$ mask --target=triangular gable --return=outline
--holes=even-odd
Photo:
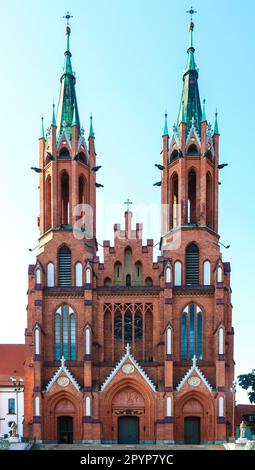
[[[68,147],[71,155],[72,149],[71,143],[66,131],[66,127],[63,127],[63,129],[57,140],[57,146],[58,150],[60,148],[63,141],[67,142],[66,143],[62,145],[65,147]]]
[[[195,138],[196,140],[197,145],[200,147],[201,145],[200,137],[199,136],[194,125],[194,122],[193,122],[188,135],[186,141],[186,143],[187,147],[191,140],[191,138]],[[194,140],[192,143],[196,144],[195,143]]]
[[[61,365],[52,378],[46,387],[46,391],[48,392],[54,383],[58,378],[63,371],[69,379],[77,390],[79,391],[80,389],[80,387],[78,383],[72,375],[68,369],[65,365],[65,359],[62,355],[61,361]]]
[[[195,371],[200,378],[204,383],[210,392],[214,391],[204,375],[200,370],[196,364],[197,360],[196,356],[194,354],[193,359],[193,363],[191,367],[184,376],[180,383],[179,384],[176,388],[177,391],[181,391],[180,390],[186,382],[192,373],[193,372]]]
[[[148,384],[153,391],[156,391],[156,387],[148,376],[139,364],[130,353],[130,348],[129,344],[127,344],[126,349],[126,353],[116,366],[115,368],[106,379],[102,385],[101,387],[101,391],[103,391],[115,376],[124,364],[127,359],[129,359],[137,370]]]

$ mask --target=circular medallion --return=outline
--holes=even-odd
[[[57,381],[58,385],[62,387],[66,387],[68,386],[70,382],[68,378],[69,377],[60,376],[62,377],[59,377]]]
[[[197,387],[201,382],[200,378],[196,376],[191,376],[188,380],[189,385],[193,387]]]
[[[132,374],[134,371],[134,367],[133,365],[129,363],[130,364],[127,364],[123,365],[122,369],[123,373],[128,374]]]

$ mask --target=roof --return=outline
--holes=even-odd
[[[235,419],[236,425],[240,425],[240,424],[243,420],[244,419],[243,416],[248,415],[255,415],[255,404],[237,404],[235,410]]]
[[[11,383],[9,379],[12,376],[17,379],[24,378],[25,351],[25,344],[0,344],[0,386],[11,386]]]

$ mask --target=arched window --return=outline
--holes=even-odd
[[[37,268],[36,271],[36,284],[41,284],[41,272],[40,268]]]
[[[174,285],[177,286],[181,286],[182,284],[182,266],[180,261],[176,261],[174,265]]]
[[[167,355],[171,355],[172,353],[172,330],[170,326],[168,326],[166,332],[166,353]]]
[[[188,359],[192,359],[194,355],[201,360],[203,356],[203,318],[201,310],[197,305],[192,303],[186,307],[182,314],[181,327],[181,357],[183,360]]]
[[[52,226],[52,212],[51,193],[51,177],[52,176],[48,175],[46,181],[45,189],[46,195],[46,212],[45,210],[46,218],[46,231],[49,230]]]
[[[122,339],[122,317],[120,313],[118,313],[115,315],[114,322],[114,337],[117,341],[121,341]]]
[[[166,415],[167,417],[171,417],[172,415],[172,401],[171,397],[168,396],[166,399],[167,407],[166,405],[167,410]]]
[[[82,263],[78,262],[77,262],[75,266],[75,283],[76,287],[81,287],[83,286],[82,273]]]
[[[178,176],[175,172],[174,175],[172,177],[172,226],[173,228],[179,225],[178,214]]]
[[[221,326],[219,329],[218,336],[218,354],[220,355],[224,354],[224,330]]]
[[[124,337],[125,343],[131,343],[132,341],[132,316],[131,311],[126,310],[128,311],[125,313],[124,322]]]
[[[207,171],[206,178],[206,224],[208,227],[212,227],[212,178],[210,173],[208,172]]]
[[[138,260],[135,264],[134,268],[135,272],[135,285],[137,286],[141,286],[142,284],[142,263],[139,261]]]
[[[153,281],[151,277],[147,277],[145,280],[145,286],[148,287],[149,287],[153,286]]]
[[[68,150],[68,149],[63,147],[60,151],[59,154],[59,158],[63,159],[70,158],[70,154]]]
[[[192,224],[196,223],[196,174],[194,170],[191,170],[188,175],[188,216],[187,218],[188,224]]]
[[[218,266],[217,271],[217,282],[220,283],[223,281],[222,267],[220,266]]]
[[[224,415],[224,399],[223,397],[219,397],[218,402],[218,415],[219,417],[223,417]]]
[[[120,262],[116,262],[114,266],[114,285],[116,286],[120,286],[122,281],[122,266]]]
[[[58,255],[58,283],[59,287],[71,287],[72,285],[72,272],[71,257],[71,253],[70,249],[66,246],[64,246],[59,250]]]
[[[85,402],[86,416],[91,416],[91,401],[90,397],[87,396]]]
[[[127,247],[125,250],[124,258],[124,262],[125,278],[126,286],[131,286],[132,278],[132,253],[131,248]]]
[[[199,250],[196,244],[192,243],[186,249],[186,285],[199,285]]]
[[[208,260],[203,263],[203,285],[211,285],[211,266],[209,261]]]
[[[51,261],[47,266],[47,287],[54,287],[54,265]]]
[[[60,360],[63,355],[66,360],[76,360],[76,318],[74,313],[71,307],[65,304],[65,305],[60,306],[55,315],[55,356],[56,360]]]
[[[67,173],[66,172],[62,174],[61,181],[61,224],[68,225],[69,223],[69,177]]]
[[[168,284],[172,283],[171,282],[171,268],[169,267],[167,267],[165,273],[165,282]]]
[[[85,277],[86,281],[86,284],[91,284],[91,270],[88,266],[86,269],[86,273]]]
[[[85,353],[86,355],[90,355],[91,353],[91,339],[90,328],[88,325],[85,329]]]
[[[104,279],[104,286],[109,287],[113,286],[112,285],[112,281],[111,278],[107,277]]]
[[[38,327],[36,327],[35,330],[34,334],[35,338],[35,354],[38,355],[40,354],[40,332]]]
[[[195,144],[193,144],[189,146],[187,153],[188,156],[197,155],[199,155],[199,152]]]
[[[36,396],[35,399],[35,403],[34,401],[35,405],[34,405],[35,407],[35,416],[40,416],[40,400],[39,396]]]

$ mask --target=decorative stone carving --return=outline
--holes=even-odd
[[[192,387],[196,387],[200,385],[201,381],[199,377],[197,376],[191,376],[188,380],[188,384]]]
[[[128,363],[129,364],[124,364],[122,368],[123,373],[128,375],[133,373],[134,371],[134,366],[132,364]]]
[[[68,377],[62,376],[58,378],[57,381],[58,385],[61,387],[67,387],[69,385],[70,381]]]

